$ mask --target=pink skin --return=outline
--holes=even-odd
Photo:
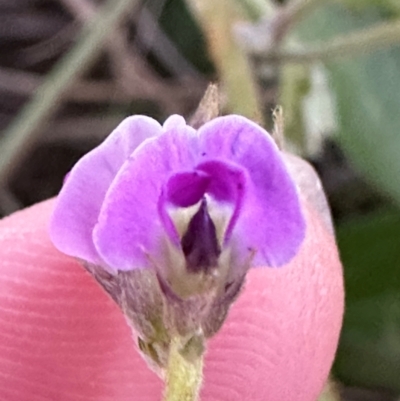
[[[60,253],[51,245],[47,232],[48,221],[54,202],[47,201],[0,221],[0,398],[9,401],[160,401],[163,386],[159,378],[147,368],[137,351],[123,316],[115,304],[75,260]],[[341,267],[333,237],[320,215],[312,207],[306,207],[307,236],[298,255],[286,266],[279,268],[252,269],[248,275],[246,288],[232,308],[224,327],[209,343],[205,361],[205,374],[202,401],[315,401],[328,375],[337,345],[343,310],[343,291]]]

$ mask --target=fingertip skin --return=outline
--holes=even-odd
[[[0,221],[0,399],[8,401],[87,401],[129,401],[157,401],[161,399],[162,382],[145,364],[138,353],[130,331],[119,309],[82,267],[74,260],[56,251],[48,238],[48,223],[54,200],[39,204]],[[306,208],[307,237],[299,253],[289,265],[276,269],[252,269],[249,273],[245,289],[232,308],[227,321],[221,331],[210,341],[206,356],[204,384],[201,395],[202,401],[315,401],[329,372],[337,344],[343,311],[343,292],[342,273],[334,239],[320,219],[310,208]]]
[[[0,399],[10,401],[56,401],[89,400],[98,401],[159,400],[163,383],[147,367],[137,352],[130,331],[119,309],[82,267],[71,258],[62,254],[55,249],[48,238],[46,226],[53,206],[53,202],[45,202],[0,221]]]
[[[222,329],[210,342],[205,367],[205,386],[203,390],[203,400],[300,401],[315,401],[322,390],[328,376],[335,354],[342,322],[344,303],[342,270],[335,242],[325,223],[320,220],[318,216],[306,208],[307,232],[305,242],[297,256],[286,266],[279,268],[256,268],[249,271],[245,289],[231,310],[228,318]]]

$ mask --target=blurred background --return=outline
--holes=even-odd
[[[311,162],[319,172],[331,206],[344,268],[347,295],[345,321],[333,374],[336,384],[325,400],[381,401],[399,400],[400,386],[400,0],[34,0],[0,0],[0,217],[57,194],[69,169],[86,152],[101,142],[124,117],[133,114],[146,114],[163,122],[169,114],[192,115],[209,82],[219,82],[223,112],[243,114],[261,123],[270,131],[273,127],[272,112],[277,105],[282,105],[287,148]]]

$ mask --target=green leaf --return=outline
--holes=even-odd
[[[347,303],[373,297],[386,293],[400,293],[400,213],[396,211],[383,211],[372,216],[365,217],[339,226],[337,230],[337,238],[342,261],[345,267],[345,282]]]
[[[368,387],[382,387],[400,394],[400,296],[393,293],[390,293],[348,304],[346,313],[344,329],[342,335],[335,365],[335,369],[339,377],[348,382]]]
[[[345,320],[335,366],[335,370],[341,380],[354,384],[375,387],[384,387],[400,393],[400,237],[400,211],[393,210],[378,213],[371,217],[365,217],[345,224],[337,229],[338,242],[344,267],[347,298]]]
[[[327,64],[330,75],[330,83],[335,96],[339,126],[339,139],[344,149],[358,168],[379,188],[384,192],[388,194],[400,204],[400,82],[399,76],[400,66],[400,48],[396,46],[388,50],[382,50],[366,56],[348,59],[343,59]],[[384,13],[374,7],[360,11],[350,10],[343,6],[336,5],[323,8],[305,23],[300,31],[302,37],[310,41],[317,40],[322,41],[347,32],[366,27],[382,21]]]
[[[210,73],[214,72],[214,68],[208,56],[207,46],[201,30],[187,8],[183,0],[168,0],[160,17],[160,24],[162,28],[171,40],[173,40],[177,47],[188,60],[203,73]]]

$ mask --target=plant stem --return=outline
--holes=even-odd
[[[247,17],[251,20],[255,22],[261,18],[267,15],[272,13],[275,7],[269,1],[261,0],[236,0],[236,1],[246,13]]]
[[[176,337],[171,340],[167,370],[166,371],[164,401],[197,401],[202,381],[203,359],[201,355],[194,359],[186,358],[182,352],[183,346],[181,338]]]
[[[288,6],[286,6],[286,13],[290,19],[293,24],[299,21],[306,15],[310,13],[317,7],[327,2],[329,0],[295,0],[288,3]]]
[[[308,15],[317,7],[327,2],[329,0],[294,0],[289,2],[286,6],[280,8],[273,17],[271,24],[273,26],[272,39],[274,43],[278,43],[282,41],[283,37],[288,33],[290,29],[300,21],[307,15]]]
[[[4,184],[10,172],[21,157],[25,155],[40,134],[39,130],[56,109],[67,90],[86,69],[102,49],[102,44],[110,33],[123,17],[127,15],[138,0],[108,0],[93,19],[84,28],[76,46],[58,63],[35,94],[33,98],[18,115],[8,129],[4,132],[3,137],[0,141],[0,184]]]
[[[366,54],[395,44],[400,44],[400,20],[378,24],[377,26],[370,28],[363,29],[357,32],[339,36],[324,44],[310,49],[306,49],[297,51],[293,50],[277,50],[262,57],[267,60],[275,60],[285,63],[309,63],[317,61],[326,61],[340,57],[350,56],[354,56],[362,54]]]
[[[197,18],[202,27],[207,40],[210,52],[220,76],[222,84],[221,88],[226,93],[227,97],[228,107],[230,112],[240,114],[257,121],[262,120],[262,113],[254,80],[246,54],[239,46],[234,37],[232,30],[234,24],[240,15],[237,5],[233,2],[229,0],[187,0],[188,4]]]

